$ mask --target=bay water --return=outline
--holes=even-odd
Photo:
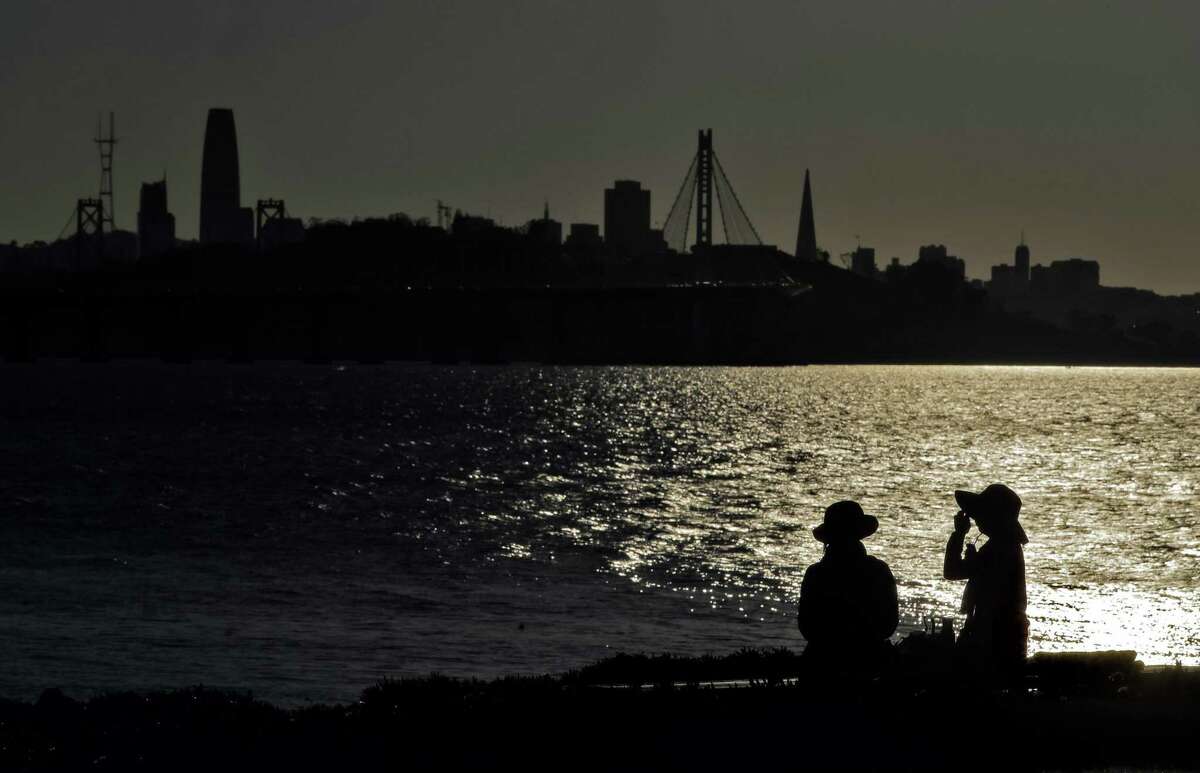
[[[49,686],[81,697],[108,690],[205,685],[243,690],[286,705],[349,700],[380,677],[439,673],[476,677],[556,672],[618,652],[724,653],[745,646],[803,648],[793,617],[802,572],[822,551],[810,533],[826,505],[856,498],[882,525],[867,548],[890,564],[900,587],[903,635],[929,618],[956,615],[962,584],[941,580],[942,551],[955,513],[952,491],[1005,481],[1024,499],[1032,651],[1135,649],[1146,663],[1200,662],[1199,371],[1190,369],[900,366],[710,368],[375,365],[80,363],[63,361],[0,368],[0,697],[30,699]]]

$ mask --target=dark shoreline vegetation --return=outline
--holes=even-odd
[[[1200,750],[1193,735],[1200,724],[1200,673],[1184,668],[1140,669],[1129,654],[1035,656],[1023,689],[979,690],[957,682],[943,669],[945,653],[902,646],[896,668],[884,678],[857,682],[805,672],[802,659],[787,650],[746,650],[722,657],[618,656],[560,676],[512,677],[483,682],[438,676],[382,681],[364,690],[357,704],[282,709],[245,694],[197,687],[173,691],[104,694],[81,702],[49,689],[34,703],[0,701],[0,768],[7,770],[80,769],[102,770],[321,769],[449,769],[509,766],[516,769],[735,769],[778,764],[809,769],[937,769],[970,768],[1067,770],[1127,765],[1191,769],[1200,766]],[[1000,745],[980,740],[988,736],[1005,739]],[[734,685],[713,686],[722,680],[742,680]]]
[[[1019,364],[1200,364],[1200,296],[1165,297],[1133,288],[1099,288],[1010,299],[995,298],[938,262],[917,263],[872,279],[821,261],[803,261],[772,247],[715,246],[690,254],[668,253],[629,258],[541,245],[524,233],[496,227],[448,232],[398,215],[388,219],[313,224],[302,241],[259,254],[248,248],[185,245],[155,258],[72,271],[33,270],[44,263],[32,248],[26,270],[0,273],[0,358],[29,362],[42,358],[204,360],[508,362],[631,364],[970,363]],[[72,251],[70,241],[39,249]]]

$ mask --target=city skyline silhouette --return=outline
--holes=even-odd
[[[110,5],[7,0],[0,24],[3,171],[0,184],[0,594],[0,770],[78,770],[562,770],[1124,770],[1200,770],[1200,499],[1196,395],[1200,392],[1200,4],[1193,0],[807,1],[583,0],[132,0]]]
[[[653,3],[626,25],[606,11],[523,2],[505,10],[469,3],[399,9],[365,3],[343,11],[328,3],[299,16],[270,3],[239,13],[188,1],[164,10],[139,2],[115,12],[84,9],[65,19],[49,9],[17,3],[0,38],[16,64],[7,77],[22,118],[5,126],[9,148],[21,148],[0,187],[0,238],[22,242],[54,237],[74,199],[92,193],[99,170],[90,136],[96,111],[115,109],[122,142],[116,153],[117,200],[136,202],[139,184],[167,175],[181,238],[197,234],[204,110],[227,105],[237,114],[245,199],[281,195],[302,216],[434,215],[436,199],[513,225],[537,216],[546,200],[562,222],[601,222],[603,188],[616,179],[637,179],[654,193],[653,225],[661,226],[696,126],[714,126],[743,202],[767,244],[793,245],[804,170],[811,167],[818,195],[820,246],[837,256],[861,241],[876,248],[881,263],[896,255],[908,261],[923,243],[946,243],[965,259],[969,277],[986,278],[991,265],[1007,260],[1022,228],[1041,256],[1090,258],[1104,265],[1105,284],[1184,294],[1200,289],[1192,179],[1200,165],[1194,138],[1200,117],[1193,99],[1196,53],[1187,36],[1200,12],[1182,2],[1160,5],[1144,15],[1132,3],[1097,9],[1088,4],[1014,4],[984,11],[911,3],[902,11],[875,2],[813,11],[773,2],[742,18],[727,9],[691,14],[683,3]],[[51,29],[80,55],[57,65],[33,44]],[[141,34],[162,28],[164,37],[136,55]],[[119,228],[134,228],[129,205],[117,211]],[[798,35],[807,45],[782,45]]]

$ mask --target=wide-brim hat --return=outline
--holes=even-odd
[[[955,499],[962,511],[977,522],[983,531],[996,535],[1010,535],[1023,545],[1028,539],[1018,520],[1022,502],[1019,496],[1005,484],[993,483],[979,493],[963,490],[955,490]]]
[[[862,540],[876,532],[879,525],[878,519],[865,513],[860,505],[853,501],[842,501],[832,504],[825,510],[823,522],[812,530],[816,539],[824,543],[849,540]]]

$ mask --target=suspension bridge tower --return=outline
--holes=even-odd
[[[88,258],[98,262],[104,258],[104,226],[106,215],[103,199],[78,199],[75,213],[76,229],[74,245],[77,265],[82,265]]]
[[[709,246],[712,242],[712,180],[713,162],[712,129],[699,130],[698,148],[696,159],[696,237],[695,241],[696,245]]]
[[[663,227],[663,236],[670,247],[677,252],[686,251],[693,207],[695,212],[694,246],[702,248],[713,245],[714,217],[719,212],[726,243],[732,245],[762,245],[762,241],[741,204],[728,178],[714,149],[712,128],[698,131],[697,150]],[[717,204],[714,210],[714,192]]]

